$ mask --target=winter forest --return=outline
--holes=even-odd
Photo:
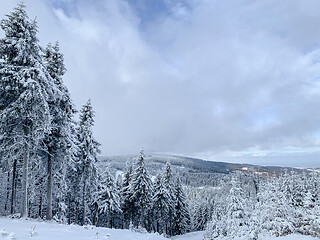
[[[205,231],[204,239],[260,239],[264,234],[277,236],[283,236],[295,233],[320,237],[320,174],[315,171],[294,171],[263,175],[253,171],[220,174],[214,185],[197,187],[182,183],[178,175],[174,174],[169,162],[154,176],[148,175],[146,158],[142,149],[135,162],[128,161],[126,168],[117,178],[109,168],[101,168],[98,157],[100,144],[93,135],[94,118],[95,114],[90,99],[84,104],[78,114],[68,90],[62,81],[66,71],[63,55],[59,49],[59,43],[49,44],[44,48],[39,45],[37,21],[29,19],[24,5],[20,4],[0,22],[5,37],[0,40],[0,200],[0,215],[15,218],[30,218],[55,221],[65,224],[90,225],[146,232],[156,232],[168,237],[194,231]]]

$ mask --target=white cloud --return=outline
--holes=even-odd
[[[315,133],[319,130],[320,115],[318,108],[320,103],[319,94],[319,56],[320,30],[317,26],[320,20],[320,4],[318,0],[294,1],[285,0],[281,1],[187,1],[187,5],[171,5],[172,14],[163,14],[153,22],[143,23],[130,4],[124,0],[96,1],[87,1],[81,0],[73,2],[73,14],[68,14],[65,9],[54,9],[47,1],[27,0],[26,3],[31,16],[38,16],[41,43],[45,44],[49,41],[59,40],[64,53],[68,71],[65,81],[78,107],[85,102],[87,98],[91,98],[96,112],[96,135],[102,146],[104,154],[113,154],[137,152],[143,145],[147,151],[193,153],[198,152],[245,151],[252,148],[269,149],[291,146],[296,147],[309,147],[319,146],[319,139]],[[9,11],[18,1],[5,1],[0,11],[1,17]]]

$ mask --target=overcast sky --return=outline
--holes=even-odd
[[[38,19],[40,43],[44,46],[49,42],[59,41],[68,71],[64,78],[78,109],[90,98],[96,112],[95,137],[101,143],[102,155],[111,155],[137,153],[143,145],[146,152],[160,152],[202,157],[211,160],[272,165],[305,166],[320,166],[320,0],[232,0],[228,1],[214,0],[24,0],[30,17]],[[18,1],[14,0],[1,0],[0,18],[11,11]]]

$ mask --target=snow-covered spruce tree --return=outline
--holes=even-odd
[[[46,217],[47,221],[52,219],[53,191],[53,185],[55,186],[56,210],[56,219],[63,222],[66,220],[65,213],[66,208],[65,197],[68,190],[66,180],[66,171],[73,162],[74,160],[76,148],[76,139],[74,136],[72,127],[74,127],[73,116],[76,111],[72,103],[70,95],[63,83],[62,78],[66,70],[64,64],[63,55],[59,49],[59,44],[57,41],[54,46],[49,43],[46,48],[43,57],[45,65],[51,77],[52,83],[59,91],[60,95],[49,101],[49,108],[52,120],[50,132],[46,134],[43,143],[44,153],[46,161],[47,171],[47,196]]]
[[[228,176],[220,180],[219,187],[219,191],[218,191],[213,194],[212,193],[214,200],[214,205],[212,213],[211,219],[206,225],[205,230],[204,239],[208,240],[212,240],[217,238],[219,237],[223,237],[227,236],[228,231],[228,227],[226,224],[226,209],[228,204],[230,204],[225,200],[228,195],[231,187],[230,184],[231,181],[230,176]],[[193,225],[196,225],[198,218],[194,218],[200,214],[196,214],[192,213],[193,220],[192,218]],[[192,212],[197,212],[198,208],[194,208]],[[193,226],[194,230],[195,226]]]
[[[213,214],[213,210],[217,202],[225,197],[225,194],[220,193],[220,191],[225,189],[222,187],[216,188],[208,187],[202,188],[198,188],[187,186],[185,188],[191,219],[191,226],[190,230],[195,231],[204,230],[208,222],[211,221]]]
[[[259,217],[260,226],[258,226],[261,230],[266,232],[272,235],[279,236],[287,235],[294,232],[293,219],[293,209],[283,191],[281,191],[282,184],[278,178],[274,176],[272,179],[268,179],[264,184],[260,186],[260,190],[258,194],[259,200],[257,204],[256,210],[259,211],[255,214],[260,216]]]
[[[116,191],[118,192],[119,200],[120,211],[115,212],[113,215],[113,227],[118,229],[122,229],[123,227],[123,216],[121,208],[122,204],[121,194],[123,181],[123,174],[117,174],[116,177],[115,183]]]
[[[320,183],[320,173],[312,173],[312,189],[314,189],[314,207],[313,211],[314,217],[311,223],[312,225],[311,234],[319,238],[320,236],[320,187],[319,189]]]
[[[178,235],[183,234],[189,231],[191,226],[191,223],[189,211],[185,194],[182,187],[181,183],[180,178],[177,178],[175,186],[175,202],[174,206],[175,206],[174,212],[174,216],[172,230],[173,235]]]
[[[74,193],[72,193],[72,182],[73,178],[72,177],[74,174],[77,158],[78,148],[78,144],[76,136],[76,126],[75,122],[70,124],[71,133],[70,135],[74,141],[71,146],[68,146],[67,151],[65,156],[58,161],[53,166],[54,171],[53,174],[53,218],[57,221],[63,223],[71,222],[69,218],[70,209],[70,195]]]
[[[249,216],[250,210],[247,205],[247,200],[243,191],[240,181],[242,177],[240,173],[235,173],[237,174],[232,174],[231,182],[230,183],[231,187],[228,193],[223,200],[216,204],[212,220],[208,225],[205,235],[206,239],[213,239],[217,237],[225,237],[229,239],[233,239],[238,237],[243,238],[250,239],[249,222],[250,214]]]
[[[239,180],[234,177],[233,177],[231,181],[231,188],[229,192],[229,194],[226,199],[228,204],[226,210],[226,224],[228,228],[227,236],[233,236],[231,237],[237,236],[242,237],[248,233],[247,222],[248,222],[246,208],[246,202],[243,196],[244,195],[240,184]]]
[[[314,211],[315,209],[315,200],[311,189],[309,189],[305,195],[305,197],[301,211],[300,211],[302,216],[300,222],[300,226],[298,230],[299,233],[306,235],[314,235],[313,230],[313,226],[312,221],[315,217],[315,215],[316,215]]]
[[[296,231],[304,235],[320,236],[319,228],[315,220],[319,217],[318,209],[319,199],[319,183],[318,174],[313,172],[314,173],[306,173],[300,174],[298,180],[300,180],[298,184],[303,185],[297,189],[303,189],[303,194],[302,192],[303,197],[302,201],[303,205],[299,209],[295,209],[295,218],[295,222]]]
[[[141,150],[140,155],[137,160],[135,166],[130,187],[131,196],[130,201],[134,203],[133,220],[133,224],[136,228],[140,226],[145,228],[149,231],[151,228],[152,223],[150,222],[148,217],[151,213],[152,204],[153,186],[149,175],[147,172],[145,165],[145,158],[143,150]]]
[[[133,219],[134,206],[134,202],[132,200],[131,183],[132,179],[133,169],[132,164],[127,161],[126,164],[126,171],[124,174],[121,188],[120,195],[121,201],[120,201],[122,213],[122,222],[121,227],[122,229],[129,228],[130,223]]]
[[[111,174],[108,167],[107,167],[102,175],[102,181],[100,185],[100,189],[98,193],[96,195],[96,200],[98,207],[100,215],[99,216],[99,221],[103,223],[101,224],[110,228],[114,227],[114,221],[113,221],[116,213],[121,211],[120,204],[120,200],[119,193],[116,187],[113,176]]]
[[[319,180],[316,173],[310,173],[304,172],[300,174],[295,173],[291,173],[290,179],[290,183],[292,195],[292,205],[294,209],[293,222],[295,229],[295,231],[304,235],[310,235],[317,236],[317,231],[315,231],[316,227],[314,225],[315,221],[314,220],[317,216],[316,210],[317,206],[316,203],[319,198]]]
[[[100,144],[94,139],[93,134],[92,128],[94,124],[94,112],[89,99],[86,104],[82,108],[80,112],[80,120],[78,132],[79,148],[79,158],[77,164],[77,170],[78,176],[80,180],[80,187],[81,197],[80,208],[81,215],[79,220],[82,225],[92,221],[95,216],[91,216],[89,212],[90,207],[94,204],[94,200],[92,196],[94,196],[98,190],[99,184],[98,169],[97,171],[98,154],[100,153],[99,146]]]
[[[166,230],[169,214],[170,209],[174,204],[173,200],[171,197],[167,188],[165,187],[164,182],[163,174],[158,174],[155,180],[154,185],[153,205],[153,209],[154,227],[155,231],[161,234],[163,233],[167,234],[167,228]]]
[[[209,205],[207,201],[202,199],[198,199],[198,201],[194,203],[193,211],[192,228],[197,231],[201,231],[205,228],[207,223],[211,220],[212,216],[211,206]]]
[[[320,197],[319,194],[314,203],[314,207],[313,211],[314,217],[311,222],[311,235],[312,235],[319,238],[320,236]],[[320,184],[320,175],[318,175],[317,180],[318,184]]]
[[[226,206],[220,202],[217,204],[216,204],[212,215],[212,219],[206,226],[204,237],[204,239],[208,240],[212,240],[217,238],[220,237],[227,236],[227,227],[224,222],[225,218],[224,218],[226,210],[225,211]]]
[[[168,193],[167,195],[168,213],[166,221],[166,234],[171,235],[172,235],[172,229],[175,206],[174,204],[175,202],[175,191],[174,186],[175,188],[173,177],[171,168],[171,164],[168,162],[167,162],[164,170],[163,177],[163,183],[165,188]]]
[[[0,39],[0,57],[1,61],[0,69],[1,113],[0,121],[1,145],[1,149],[7,153],[7,157],[11,163],[15,164],[14,159],[22,159],[22,166],[23,170],[22,179],[21,217],[27,217],[28,213],[28,197],[27,195],[29,171],[28,173],[30,154],[37,149],[39,142],[49,130],[51,122],[48,101],[56,95],[55,89],[51,82],[47,80],[51,78],[43,64],[38,43],[37,34],[37,25],[36,21],[31,21],[27,15],[24,4],[19,4],[5,19],[1,21],[1,27],[4,31],[5,35],[3,39]]]
[[[304,221],[304,215],[303,210],[304,204],[304,200],[308,191],[307,188],[307,178],[306,173],[299,174],[292,172],[289,177],[289,180],[285,181],[289,183],[290,192],[289,205],[290,203],[294,210],[292,217],[292,221],[294,226],[298,232],[303,232],[302,227],[303,229]],[[281,188],[283,187],[282,182],[284,180],[282,176],[281,178],[279,178]]]

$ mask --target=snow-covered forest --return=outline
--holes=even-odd
[[[0,71],[0,102],[1,120],[0,124],[1,138],[1,215],[7,215],[45,219],[49,220],[53,219],[62,223],[103,226],[121,228],[144,228],[148,231],[155,231],[169,235],[180,234],[189,230],[190,218],[185,196],[180,181],[172,176],[169,163],[153,183],[145,168],[144,155],[143,150],[134,165],[128,164],[127,172],[117,183],[107,169],[99,169],[98,164],[99,144],[93,137],[94,113],[90,100],[80,109],[80,119],[76,122],[75,117],[76,110],[69,93],[63,82],[63,76],[66,70],[63,61],[63,55],[59,50],[59,43],[49,44],[43,49],[39,44],[37,22],[29,19],[23,4],[19,4],[1,23],[1,27],[5,34],[4,38],[0,40],[0,56],[1,60]]]
[[[102,169],[98,163],[99,145],[93,134],[95,112],[89,99],[79,111],[79,120],[75,119],[77,111],[63,80],[66,69],[63,56],[59,49],[59,43],[49,44],[45,47],[39,46],[37,21],[29,19],[24,5],[20,4],[1,21],[1,27],[4,32],[4,38],[0,39],[0,194],[0,212],[1,216],[54,220],[60,223],[124,229],[134,229],[141,232],[157,232],[166,236],[180,235],[192,231],[205,231],[204,239],[226,238],[260,239],[264,234],[279,236],[298,234],[320,237],[320,175],[316,172],[290,172],[262,175],[250,171],[215,175],[215,182],[219,176],[219,182],[213,186],[196,187],[183,184],[178,176],[172,173],[170,162],[154,176],[148,174],[143,149],[134,162],[128,161],[123,173],[116,178],[107,167]]]
[[[275,175],[271,176],[248,175],[240,173],[231,174],[223,181],[217,189],[211,200],[213,202],[209,216],[211,217],[206,227],[205,239],[214,239],[217,237],[226,237],[229,239],[237,238],[250,239],[260,239],[264,235],[284,236],[295,233],[320,237],[320,231],[319,227],[320,219],[320,193],[319,189],[320,179],[319,173],[298,173],[292,172],[290,173],[285,173],[279,176]]]

